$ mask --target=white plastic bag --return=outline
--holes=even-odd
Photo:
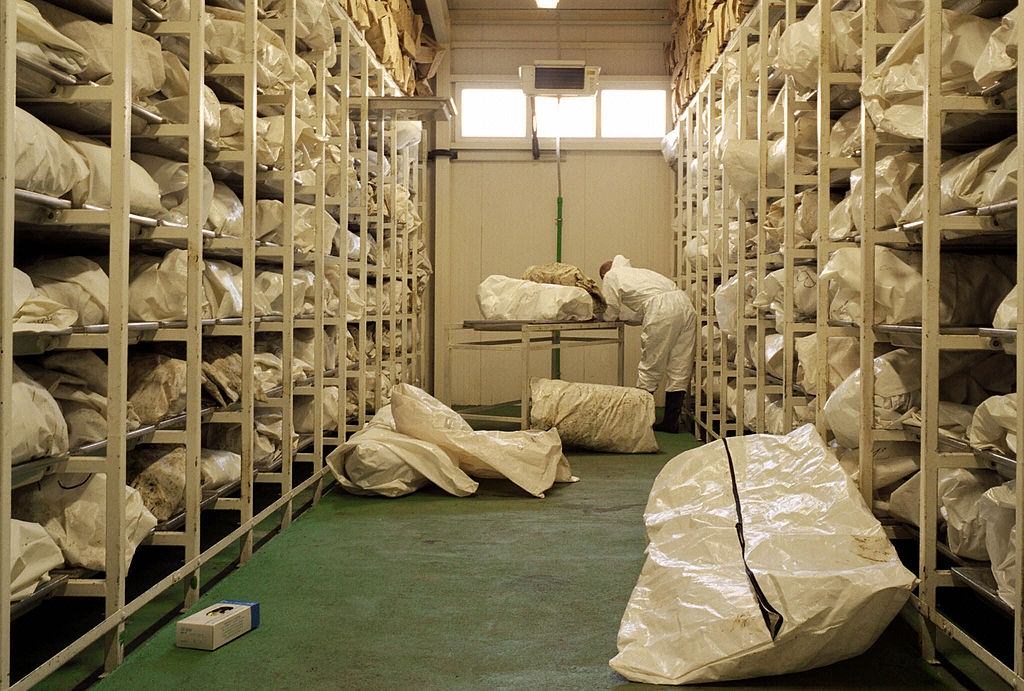
[[[341,486],[353,494],[397,497],[411,493],[431,482],[453,496],[465,497],[477,492],[478,484],[462,471],[446,452],[435,444],[402,434],[395,430],[395,423],[390,406],[384,406],[364,428],[327,456],[326,461]]]
[[[202,485],[204,489],[217,489],[229,484],[240,480],[241,474],[241,458],[239,454],[230,451],[202,448],[201,453],[201,471]]]
[[[75,187],[83,183],[89,177],[89,168],[84,158],[52,129],[27,112],[16,107],[14,124],[15,130],[14,142],[16,147],[14,166],[16,187],[56,197],[62,197]]]
[[[184,320],[187,315],[186,311],[188,252],[183,249],[174,249],[169,251],[162,257],[139,254],[131,255],[129,266],[129,319],[133,321],[167,321]]]
[[[737,314],[740,299],[739,292],[740,273],[737,273],[716,289],[714,294],[715,312],[716,321],[721,332],[728,337],[735,338],[737,333]],[[745,277],[746,282],[743,298],[743,316],[748,318],[756,316],[754,301],[756,293],[756,271],[747,271]]]
[[[905,33],[875,70],[864,78],[861,89],[865,108],[880,132],[913,139],[924,139],[923,97],[922,92],[925,82],[924,41],[926,37],[923,18]],[[950,10],[942,10],[941,80],[943,94],[962,93],[977,87],[973,75],[974,67],[999,24],[994,21]]]
[[[562,321],[588,321],[594,318],[594,304],[589,294],[581,288],[537,283],[492,274],[479,285],[476,294],[478,305],[484,318],[490,320],[557,322]]]
[[[815,4],[804,18],[787,26],[780,39],[778,55],[775,62],[782,74],[792,77],[797,86],[805,90],[816,89],[818,85],[820,40],[821,32],[821,8]],[[861,13],[835,10],[830,13],[831,23],[831,42],[829,47],[832,69],[838,71],[859,70],[861,51]]]
[[[41,524],[60,548],[69,567],[79,567],[102,572],[106,564],[105,538],[106,475],[101,473],[86,476],[67,474],[47,477],[40,483],[14,493],[12,500],[12,515],[20,519]],[[146,509],[137,491],[125,486],[125,563],[129,566],[137,547],[150,533],[157,524],[155,517]]]
[[[916,578],[902,564],[881,526],[857,495],[856,490],[812,426],[807,425],[785,436],[749,435],[718,441],[679,455],[667,464],[654,483],[644,516],[648,539],[647,558],[620,625],[617,654],[610,666],[631,681],[662,684],[702,683],[789,673],[823,666],[858,655],[870,647],[906,602]]]
[[[1018,286],[1015,286],[1002,300],[996,310],[993,320],[993,327],[997,329],[1016,329],[1018,324],[1017,295]]]
[[[881,442],[876,445],[872,452],[873,484],[875,490],[886,488],[911,476],[919,470],[920,444],[913,442]],[[840,449],[838,455],[840,463],[853,481],[859,483],[860,466],[859,449]]]
[[[807,394],[816,395],[826,393],[817,391],[818,368],[824,360],[828,369],[827,380],[830,392],[836,388],[859,367],[860,340],[856,337],[828,337],[826,358],[820,358],[818,354],[817,334],[812,334],[793,340],[798,361],[797,376],[798,382]]]
[[[1016,23],[1019,11],[1019,7],[1015,7],[1003,17],[998,28],[991,33],[984,49],[974,66],[973,77],[980,87],[987,88],[994,86],[1009,72],[1016,68],[1017,52],[1018,48],[1017,43]]]
[[[794,289],[793,294],[793,319],[797,321],[809,321],[815,318],[817,311],[817,275],[813,268],[803,265],[799,265],[793,268]],[[767,274],[762,283],[763,288],[752,301],[753,306],[772,310],[780,324],[785,319],[784,300],[784,287],[785,269],[780,269]]]
[[[449,454],[462,470],[474,478],[506,478],[532,495],[540,497],[556,482],[574,481],[557,432],[553,430],[543,432],[529,431],[506,432],[494,431],[475,431],[455,412],[420,389],[404,383],[394,387],[391,393],[392,409],[398,432],[423,441],[432,442]]]
[[[105,324],[108,320],[109,288],[109,279],[102,267],[91,260],[80,256],[70,256],[36,262],[25,269],[38,293],[44,297],[75,311],[78,317],[74,325],[83,326]]]
[[[13,331],[17,333],[22,332],[32,332],[39,333],[49,331],[62,330],[74,325],[79,320],[77,311],[48,297],[33,286],[32,279],[25,273],[16,267],[14,267],[12,305],[14,312]]]
[[[944,253],[940,278],[940,325],[980,325],[990,323],[1000,301],[1012,288],[1013,264],[1007,257],[996,255],[975,255]],[[920,324],[922,319],[922,298],[923,282],[921,253],[875,246],[875,323],[902,324]],[[830,307],[830,318],[860,323],[861,267],[861,251],[855,248],[844,248],[834,252],[822,271],[820,279],[831,281],[832,301]]]
[[[1005,455],[1016,456],[1017,448],[1017,393],[1011,393],[1006,395],[994,396],[985,401],[975,409],[972,421],[968,431],[968,440],[972,447],[984,450],[993,449]]]
[[[979,512],[979,501],[985,492],[999,484],[999,475],[990,471],[972,471],[960,468],[939,470],[938,495],[940,507],[940,516],[946,523],[948,545],[955,554],[968,559],[983,560],[987,557],[985,521]],[[889,513],[898,519],[918,526],[921,485],[921,474],[917,473],[891,493],[889,504]]]
[[[4,442],[11,444],[12,460],[15,464],[36,458],[60,455],[69,449],[68,429],[58,404],[50,393],[15,364],[13,368],[11,403],[13,426]]]
[[[50,571],[62,567],[65,561],[60,549],[42,526],[36,523],[15,520],[11,520],[9,533],[11,550],[10,554],[11,602],[17,602],[34,593],[37,586],[48,581]]]
[[[1011,481],[985,491],[979,502],[978,512],[985,523],[985,539],[986,551],[997,586],[999,597],[1009,605],[1015,608],[1016,584],[1016,498],[1015,483]]]
[[[659,448],[653,430],[655,419],[654,397],[649,393],[637,388],[541,379],[534,379],[531,383],[531,399],[530,420],[532,428],[541,430],[556,429],[564,445],[599,451],[622,453],[656,453]]]

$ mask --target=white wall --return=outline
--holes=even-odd
[[[529,265],[555,259],[555,224],[556,174],[554,161],[456,161],[454,162],[451,199],[450,256],[436,259],[448,263],[449,285],[437,285],[438,298],[450,301],[450,324],[480,317],[475,298],[476,285],[490,274],[517,276]],[[671,270],[671,172],[658,152],[566,152],[563,165],[564,227],[562,260],[577,265],[596,279],[599,265],[617,253],[626,254],[635,264],[669,274]],[[461,405],[501,402],[520,398],[519,353],[463,351],[452,356],[450,400]],[[614,384],[616,373],[615,349],[610,345],[564,352],[562,359],[563,378]],[[627,385],[633,385],[639,352],[639,329],[630,329],[626,363]],[[545,353],[539,353],[531,375],[546,376],[549,361]]]

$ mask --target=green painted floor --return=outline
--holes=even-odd
[[[670,457],[697,444],[692,437],[659,435],[664,454],[643,456],[570,455],[579,483],[555,487],[544,500],[530,498],[505,482],[485,482],[477,496],[458,500],[431,490],[396,500],[357,498],[335,490],[204,597],[197,608],[226,599],[260,600],[263,626],[213,653],[175,649],[173,624],[163,628],[99,686],[103,689],[492,689],[607,689],[628,685],[609,670],[619,620],[644,558],[643,508],[654,477]],[[944,669],[923,665],[916,654],[914,633],[898,619],[873,649],[860,658],[822,670],[764,681],[761,688],[962,688]]]

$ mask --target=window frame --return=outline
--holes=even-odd
[[[601,97],[595,100],[595,138],[561,138],[561,150],[632,150],[661,151],[661,138],[601,138]],[[527,135],[521,138],[481,137],[464,137],[461,131],[462,127],[461,116],[456,117],[453,129],[453,147],[466,150],[498,150],[529,151],[532,147],[532,101],[528,96],[526,100]],[[672,127],[671,106],[671,85],[668,77],[646,76],[601,77],[599,89],[626,90],[633,89],[640,90],[663,89],[666,93],[666,131]],[[452,75],[452,95],[461,114],[462,89],[505,89],[518,87],[521,83],[518,76],[500,75]],[[539,137],[540,148],[546,150],[554,149],[556,140],[552,137]]]

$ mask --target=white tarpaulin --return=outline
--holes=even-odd
[[[430,483],[455,496],[464,497],[476,492],[478,484],[462,471],[446,452],[435,444],[397,432],[391,406],[384,406],[364,428],[327,456],[327,463],[341,486],[352,494],[396,497],[409,494]]]
[[[11,601],[19,601],[34,593],[38,585],[49,581],[49,571],[62,567],[65,562],[60,549],[43,527],[36,523],[15,520],[11,520],[9,533],[11,550],[10,557]]]
[[[14,311],[13,332],[41,332],[61,330],[74,325],[78,319],[77,311],[51,299],[35,288],[30,277],[15,266],[12,282],[12,306]]]
[[[999,329],[1016,329],[1018,322],[1017,287],[1015,286],[1002,300],[996,310],[993,320],[993,327]]]
[[[490,320],[535,321],[553,322],[564,321],[588,321],[594,318],[594,302],[583,288],[536,283],[499,275],[491,275],[480,284],[476,293],[478,305],[484,318]]]
[[[979,502],[978,511],[985,524],[985,540],[987,557],[991,563],[991,569],[997,585],[997,590],[1000,598],[1012,607],[1015,607],[1016,581],[1016,496],[1015,483],[1011,481],[985,491]]]
[[[562,452],[562,444],[556,431],[474,431],[465,420],[454,411],[416,387],[406,384],[398,384],[391,391],[392,409],[398,432],[436,445],[446,452],[469,476],[477,478],[506,478],[532,495],[540,497],[556,482],[574,482],[568,462]]]
[[[975,409],[972,421],[968,431],[968,440],[972,447],[984,450],[995,450],[1005,455],[1016,456],[1017,448],[1017,393],[1011,393],[1006,395],[994,396],[986,400]]]
[[[39,261],[27,267],[26,271],[39,294],[76,312],[78,316],[74,324],[80,326],[103,324],[107,323],[109,281],[107,275],[101,266],[92,260],[79,256],[69,256]]]
[[[10,444],[13,464],[41,457],[60,455],[69,449],[68,429],[58,404],[51,394],[41,384],[30,378],[16,363],[13,368],[11,403],[13,428],[7,433],[4,443]]]
[[[659,449],[653,430],[655,419],[655,405],[653,396],[648,392],[637,388],[544,379],[534,379],[531,383],[530,423],[532,428],[541,430],[556,429],[563,443],[568,446],[615,453],[656,453]]]
[[[1014,265],[1012,259],[1004,256],[944,253],[939,288],[939,317],[941,326],[990,324],[999,302],[1013,287]],[[921,253],[875,246],[875,323],[900,324],[920,324],[922,320],[922,298],[923,282]],[[831,281],[831,293],[830,318],[860,323],[861,277],[861,253],[859,249],[842,248],[834,252],[823,269],[820,278]]]
[[[50,353],[31,363],[25,363],[26,372],[35,380],[47,389],[58,403],[68,429],[69,444],[71,448],[104,440],[108,437],[107,410],[109,399],[107,393],[107,364],[93,350],[70,350]],[[126,411],[126,424],[129,431],[137,429],[140,423],[133,406],[129,400]]]
[[[925,25],[923,18],[904,34],[874,71],[864,78],[861,88],[865,108],[879,132],[920,140],[924,138],[923,89],[926,80],[924,55]],[[950,10],[942,10],[941,85],[943,94],[962,93],[978,88],[973,76],[974,68],[990,37],[999,26],[998,22]]]
[[[89,168],[84,158],[52,129],[27,112],[15,107],[15,156],[14,167],[16,187],[60,198],[89,177]]]
[[[16,518],[41,524],[61,549],[68,566],[104,571],[106,563],[105,541],[106,533],[106,474],[80,475],[64,474],[46,478],[38,484],[15,492],[12,498],[12,515]],[[137,547],[151,532],[158,522],[145,507],[137,491],[125,486],[125,563],[129,565]]]
[[[610,663],[613,669],[632,681],[661,684],[690,684],[776,675],[820,667],[861,654],[869,648],[905,604],[916,579],[901,563],[882,527],[812,426],[806,425],[785,436],[751,435],[721,440],[681,454],[668,463],[656,479],[644,514],[648,539],[647,558],[620,625],[617,656]]]
[[[942,164],[940,170],[940,213],[947,214],[966,209],[977,208],[983,204],[986,192],[994,183],[1004,161],[1016,153],[1016,135],[979,151],[974,151],[949,159]],[[920,187],[899,218],[900,224],[921,219],[923,211],[924,188]]]
[[[1017,51],[1017,35],[1016,23],[1019,12],[1019,7],[1015,7],[1003,17],[998,28],[992,32],[982,53],[974,65],[973,76],[976,82],[983,88],[992,87],[1016,67]]]
[[[948,546],[956,554],[967,559],[982,560],[987,559],[985,521],[979,510],[981,497],[988,490],[999,484],[999,476],[991,471],[975,471],[957,468],[939,470],[938,485],[938,495],[940,510],[940,518],[946,522]],[[894,517],[914,525],[919,525],[921,474],[917,473],[892,492],[889,502],[889,513]]]

